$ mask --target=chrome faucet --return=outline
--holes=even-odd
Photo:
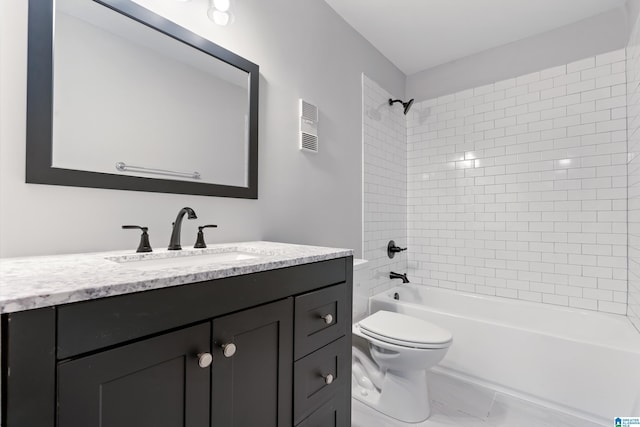
[[[390,279],[402,279],[403,283],[410,283],[407,277],[407,274],[401,274],[393,272],[390,272]]]
[[[179,211],[175,221],[172,225],[172,232],[169,245],[167,250],[181,250],[181,228],[184,215],[187,214],[189,219],[196,219],[197,217],[195,212],[192,208],[188,207],[184,207]]]

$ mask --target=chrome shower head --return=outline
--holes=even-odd
[[[414,101],[414,99],[411,99],[407,102],[405,102],[399,99],[393,100],[394,99],[389,99],[389,105],[393,105],[394,103],[398,102],[402,104],[404,108],[404,114],[406,115],[411,107]]]

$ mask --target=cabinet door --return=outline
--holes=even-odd
[[[292,339],[293,335],[292,320],[292,298],[283,300],[215,319],[213,323],[213,346],[212,427],[292,427]],[[223,345],[235,345],[235,352],[232,356],[228,350],[225,357]]]
[[[210,352],[210,323],[205,323],[74,360],[60,363],[58,367],[58,427],[209,427],[210,387],[211,369],[199,367],[198,353]]]

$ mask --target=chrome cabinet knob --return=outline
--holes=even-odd
[[[222,346],[224,356],[228,358],[232,357],[236,352],[237,348],[235,344],[231,343],[227,344],[220,345]]]
[[[333,323],[333,316],[331,314],[327,314],[322,316],[321,317],[327,325]]]
[[[197,355],[198,359],[198,365],[202,368],[206,368],[210,366],[213,360],[212,354],[208,353],[200,353]]]
[[[332,374],[325,375],[323,375],[324,380],[325,384],[330,385],[334,380],[334,376]]]

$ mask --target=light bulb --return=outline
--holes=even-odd
[[[226,12],[222,12],[218,10],[214,9],[209,9],[208,13],[209,19],[210,19],[215,23],[219,25],[224,26],[228,25],[230,21],[230,14]]]
[[[207,14],[210,20],[217,24],[222,26],[226,26],[232,24],[234,20],[234,16],[231,12],[231,8],[232,4],[231,0],[209,0],[209,7],[207,11]]]
[[[213,0],[213,4],[216,9],[222,12],[226,12],[229,10],[230,6],[230,0]]]

